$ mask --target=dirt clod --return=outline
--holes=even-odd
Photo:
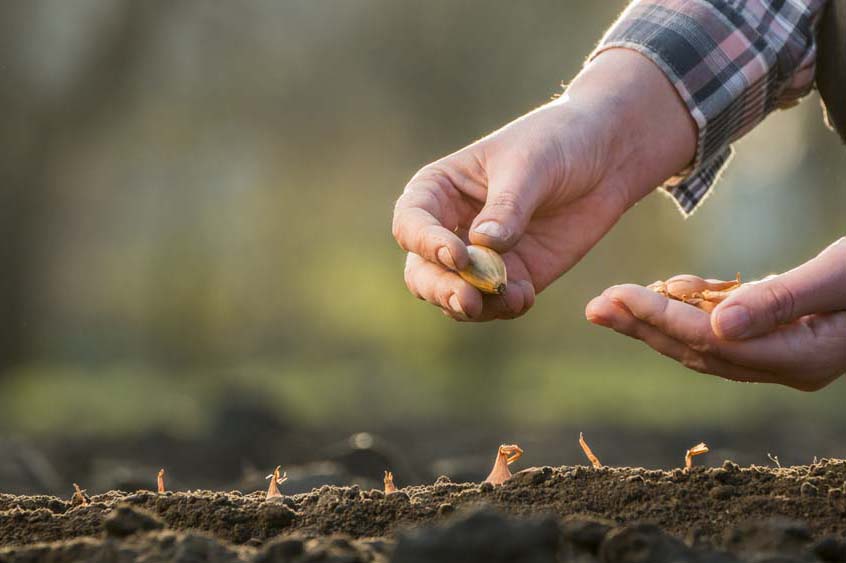
[[[736,490],[733,486],[729,485],[719,485],[710,489],[709,494],[713,499],[718,500],[726,500],[736,495]]]
[[[552,474],[552,468],[548,467],[539,468],[537,467],[533,467],[518,472],[512,475],[511,479],[503,485],[507,487],[517,487],[538,485],[548,479]]]
[[[807,552],[812,542],[812,536],[807,526],[800,522],[782,518],[774,518],[763,521],[749,522],[741,525],[729,533],[724,544],[728,550],[741,555],[763,554],[800,556]]]
[[[118,506],[109,514],[104,518],[104,528],[108,536],[121,538],[140,531],[147,531],[156,530],[164,528],[164,524],[159,518],[147,511],[127,504],[123,504]]]
[[[818,488],[810,482],[803,482],[800,488],[800,492],[802,496],[807,497],[812,497],[818,495]]]
[[[598,553],[600,546],[604,539],[608,531],[614,527],[612,522],[577,517],[566,520],[562,523],[562,535],[566,541],[572,546],[574,554],[581,552],[589,553],[594,555]]]
[[[551,518],[535,520],[511,520],[486,507],[455,519],[447,525],[431,528],[425,528],[400,535],[393,560],[405,563],[428,563],[434,561],[445,563],[503,563],[521,560],[542,563],[556,563],[560,537],[556,521]]]
[[[683,542],[667,535],[657,526],[649,524],[630,525],[612,530],[606,536],[599,551],[600,559],[604,563],[695,563],[695,556],[692,549],[687,547]]]

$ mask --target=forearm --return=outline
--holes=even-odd
[[[675,199],[684,213],[691,213],[706,197],[731,155],[731,143],[744,135],[774,110],[794,105],[812,88],[816,55],[815,28],[826,0],[750,0],[746,3],[721,0],[634,0],[606,34],[591,58],[601,56],[608,50],[623,48],[638,51],[659,66],[677,91],[697,125],[697,146],[692,165],[685,175],[676,177],[664,186]]]
[[[608,128],[599,136],[609,139],[609,156],[604,181],[612,183],[625,191],[627,205],[631,206],[673,176],[678,174],[691,164],[695,155],[697,134],[697,127],[688,110],[675,89],[660,68],[640,53],[626,49],[612,49],[602,53],[588,64],[569,86],[561,103],[581,106],[584,110],[597,114],[602,127]]]

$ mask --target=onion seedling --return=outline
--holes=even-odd
[[[592,464],[594,468],[598,469],[602,467],[602,465],[600,461],[595,454],[594,454],[584,438],[582,433],[580,431],[579,442],[582,449],[586,456]]]
[[[384,471],[384,493],[387,495],[396,492],[397,490],[393,480],[393,475],[391,471]]]
[[[703,442],[694,446],[686,451],[685,458],[685,471],[689,471],[692,467],[693,463],[693,457],[704,454],[709,452],[708,446]]]
[[[511,478],[512,474],[508,466],[519,459],[523,454],[523,450],[516,444],[510,445],[501,445],[498,449],[497,455],[492,470],[485,481],[495,485],[499,485]]]
[[[283,496],[279,490],[278,486],[287,481],[287,473],[282,474],[280,475],[281,466],[277,466],[272,474],[269,475],[265,478],[270,480],[266,498],[268,500],[275,498],[282,498]]]

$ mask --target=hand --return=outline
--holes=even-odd
[[[586,315],[590,321],[643,341],[655,350],[680,362],[691,369],[738,381],[778,383],[806,391],[819,390],[846,372],[846,237],[833,244],[812,260],[786,273],[743,285],[717,306],[711,315],[687,304],[669,299],[641,286],[623,285],[610,288],[587,305]]]
[[[420,170],[411,180],[396,204],[392,234],[407,253],[405,280],[411,293],[441,308],[448,315],[456,319],[477,321],[517,317],[529,309],[538,293],[579,261],[630,206],[689,163],[695,151],[696,127],[680,98],[660,70],[641,54],[619,48],[602,53],[573,81],[565,96],[509,124],[481,140]],[[467,241],[496,249],[503,254],[508,273],[508,288],[502,296],[483,295],[454,272],[468,265]]]

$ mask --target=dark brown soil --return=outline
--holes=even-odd
[[[749,561],[748,553],[775,553],[788,558],[771,561],[846,561],[846,494],[846,460],[824,460],[812,465],[777,469],[753,466],[744,469],[728,461],[720,468],[695,468],[690,472],[622,468],[548,467],[525,469],[502,486],[473,483],[454,483],[442,476],[434,485],[409,487],[387,496],[378,490],[327,486],[272,502],[265,502],[263,493],[192,491],[159,494],[147,491],[94,495],[86,506],[50,496],[0,496],[0,562],[97,560],[102,562],[146,560],[289,561],[394,561]],[[742,559],[718,552],[727,549]]]

